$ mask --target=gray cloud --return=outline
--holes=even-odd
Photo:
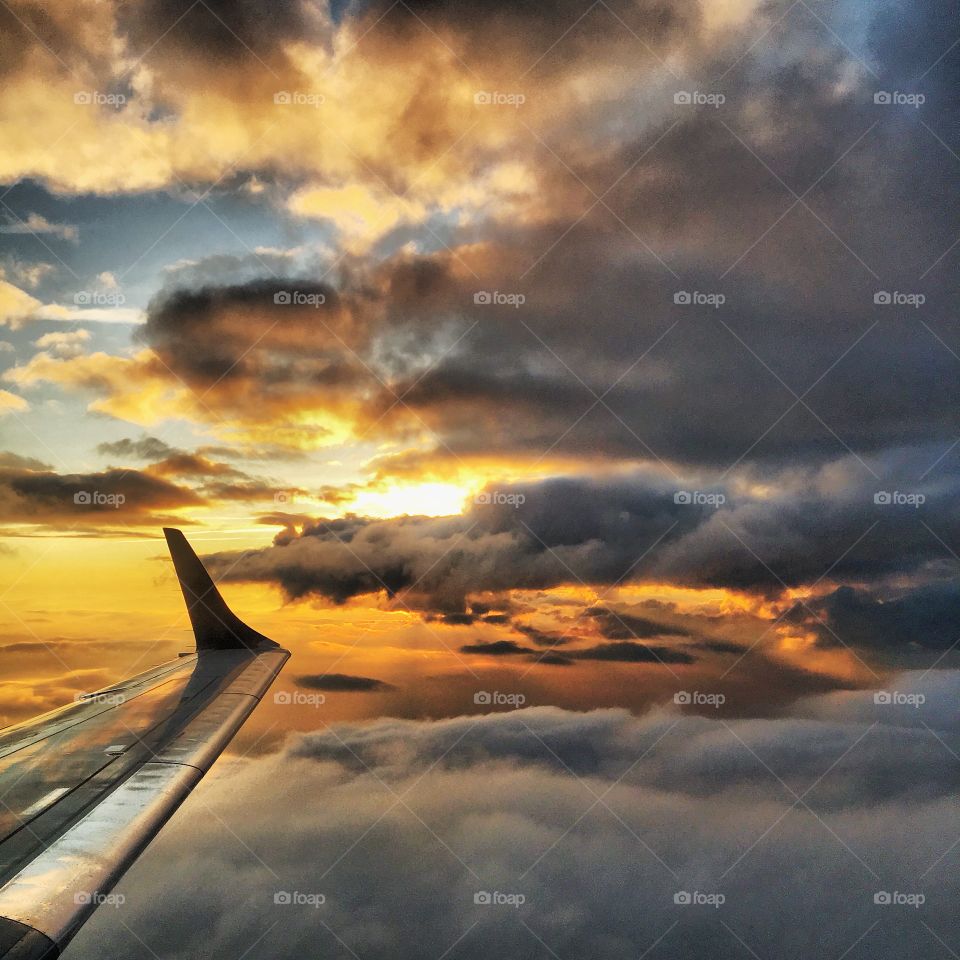
[[[334,673],[329,674],[301,675],[296,677],[295,682],[298,686],[315,690],[342,692],[364,692],[390,689],[391,685],[378,679]]]
[[[663,959],[743,956],[745,942],[759,957],[805,952],[814,923],[820,953],[885,959],[936,955],[960,936],[953,904],[959,892],[951,845],[957,768],[931,731],[947,741],[956,736],[957,673],[900,678],[905,689],[919,682],[929,700],[914,716],[872,704],[872,694],[838,694],[809,701],[797,717],[725,722],[661,711],[638,719],[619,709],[572,713],[548,707],[427,723],[386,719],[295,736],[282,755],[220,766],[122,882],[123,912],[101,909],[70,948],[78,959],[104,956],[187,958],[200,952],[280,958],[324,955],[398,959],[440,955],[456,942],[456,956],[636,957],[653,945]],[[476,905],[473,896],[481,890],[524,894],[521,908]],[[922,908],[874,905],[875,892],[924,893]],[[674,905],[677,891],[724,894],[721,908]],[[322,907],[273,904],[276,891],[325,894]],[[211,829],[210,810],[230,829]]]
[[[28,523],[70,528],[125,527],[130,523],[159,524],[170,519],[160,511],[203,504],[204,499],[192,490],[140,471],[112,469],[99,472],[60,474],[50,471],[45,465],[17,457],[10,466],[0,467],[0,520],[10,523]]]
[[[794,607],[789,615],[820,635],[820,643],[826,646],[849,644],[886,652],[950,651],[960,639],[960,585],[955,581],[928,583],[917,588],[894,592],[890,595],[843,586],[803,607]]]
[[[441,612],[450,622],[467,623],[470,593],[550,588],[562,584],[611,585],[625,580],[659,580],[699,587],[727,587],[776,596],[787,588],[823,582],[870,584],[877,602],[896,595],[897,578],[956,577],[955,565],[944,557],[944,543],[960,538],[960,530],[946,506],[960,493],[951,478],[931,484],[924,509],[905,504],[877,503],[875,482],[863,480],[851,459],[828,466],[821,475],[792,471],[768,479],[775,490],[755,497],[730,485],[720,506],[676,502],[676,488],[663,476],[645,470],[611,479],[565,478],[500,487],[500,493],[523,495],[521,507],[471,504],[463,516],[439,518],[410,517],[382,520],[355,517],[307,522],[300,533],[288,528],[263,550],[213,555],[209,562],[230,579],[277,583],[292,599],[313,595],[339,602],[364,593],[402,594],[407,606]],[[937,606],[911,621],[910,611],[900,612],[900,628],[886,632],[890,648],[915,641],[928,648],[948,646],[960,631],[960,612],[952,598],[956,586],[941,587]],[[690,627],[663,619],[618,613],[594,606],[585,610],[601,635],[612,641],[690,635]],[[814,619],[821,610],[828,630],[833,619],[858,611],[837,601],[812,600],[788,617]],[[838,632],[853,644],[880,645],[865,634],[884,634],[884,624],[865,619],[858,630],[846,622]],[[898,608],[895,604],[876,614],[890,619]]]

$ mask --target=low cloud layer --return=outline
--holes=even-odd
[[[119,909],[101,909],[71,947],[78,960],[110,954],[166,960],[196,956],[198,952],[282,959],[322,953],[332,957],[510,956],[617,957],[651,954],[669,960],[808,952],[814,923],[819,954],[878,960],[935,956],[958,945],[954,796],[959,784],[950,746],[956,737],[957,674],[936,672],[898,677],[895,692],[925,695],[921,706],[875,703],[873,692],[835,694],[802,702],[792,716],[776,720],[716,720],[664,711],[637,718],[617,709],[574,714],[549,707],[426,723],[385,719],[364,725],[342,725],[293,738],[282,755],[221,765],[120,884],[127,900]],[[290,894],[289,903],[274,903],[277,892]],[[884,892],[895,902],[874,902]]]

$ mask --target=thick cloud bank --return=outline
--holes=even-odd
[[[785,719],[724,721],[663,711],[637,718],[617,709],[575,714],[550,707],[432,722],[390,720],[331,727],[291,740],[284,754],[220,766],[123,882],[124,905],[100,911],[71,948],[75,960],[105,957],[390,958],[656,958],[662,960],[808,956],[879,960],[947,957],[959,947],[956,829],[960,676],[952,672],[903,675],[875,702],[874,693],[843,693],[807,700]],[[494,903],[475,902],[484,891]],[[884,892],[894,903],[874,902]]]

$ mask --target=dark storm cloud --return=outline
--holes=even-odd
[[[201,4],[188,0],[146,0],[130,8],[120,7],[120,26],[135,50],[144,53],[159,44],[165,61],[175,60],[174,54],[190,56],[200,61],[212,59],[225,67],[235,67],[239,59],[249,68],[280,55],[279,45],[286,41],[306,39],[312,23],[307,0],[279,0],[267,4],[259,0],[205,0]]]
[[[802,607],[795,607],[789,615],[818,634],[823,645],[832,646],[847,644],[885,652],[932,651],[946,651],[955,647],[960,639],[960,582],[952,581],[927,584],[908,591],[888,594],[845,586]]]
[[[573,0],[562,0],[548,4],[532,2],[512,3],[495,0],[466,4],[452,0],[418,0],[412,3],[392,4],[386,0],[363,6],[361,25],[380,24],[400,41],[420,40],[424,31],[455,34],[468,60],[474,65],[502,61],[505,52],[515,57],[522,68],[537,66],[542,73],[568,66],[571,60],[602,50],[612,58],[618,42],[625,43],[628,37],[644,36],[645,46],[632,45],[634,56],[652,55],[673,40],[689,39],[697,28],[700,18],[699,5],[688,0],[645,0],[641,2],[614,0],[596,12],[584,29],[575,29],[586,13],[594,12]]]
[[[362,692],[379,691],[391,689],[391,685],[378,679],[335,673],[331,674],[303,675],[295,677],[294,681],[297,685],[308,689],[337,692]]]
[[[453,612],[438,616],[431,614],[425,614],[424,619],[428,622],[436,621],[453,626],[466,626],[471,625],[478,619],[477,615],[472,612]]]
[[[685,628],[672,626],[645,618],[609,610],[601,607],[592,607],[585,610],[585,615],[594,617],[603,636],[612,640],[640,639],[661,636],[688,636],[689,632]]]
[[[814,938],[822,956],[862,955],[883,960],[939,955],[960,936],[954,904],[958,895],[954,834],[957,769],[931,730],[947,742],[957,735],[957,674],[898,677],[899,690],[919,682],[929,695],[922,711],[876,706],[871,692],[813,698],[796,718],[725,721],[658,711],[638,719],[619,709],[572,713],[551,707],[429,722],[382,719],[293,737],[285,754],[219,768],[202,787],[204,809],[214,810],[234,835],[230,844],[197,813],[178,815],[118,886],[127,898],[121,911],[99,910],[70,947],[79,960],[112,956],[186,958],[205,951],[237,957],[268,930],[260,955],[286,960],[316,953],[396,960],[441,956],[453,944],[463,960],[494,956],[639,957],[654,944],[663,960],[803,955]],[[921,909],[874,904],[881,890],[925,894]],[[322,907],[274,905],[276,891],[324,893]],[[524,894],[520,909],[475,904],[481,890]],[[677,891],[724,894],[721,908],[675,905]],[[190,875],[188,896],[176,882]]]
[[[717,507],[677,501],[677,489],[650,471],[609,479],[565,478],[500,487],[500,493],[523,495],[521,507],[473,504],[463,516],[438,518],[410,517],[382,520],[354,517],[306,523],[299,534],[290,528],[277,536],[272,547],[243,554],[215,554],[210,563],[230,579],[275,582],[292,598],[317,595],[339,603],[359,594],[403,591],[406,604],[447,614],[466,612],[469,594],[552,587],[562,584],[615,584],[624,580],[658,580],[700,587],[724,587],[770,594],[816,582],[872,582],[880,588],[887,580],[953,566],[944,544],[960,540],[960,526],[946,507],[960,494],[954,481],[940,481],[922,506],[876,502],[878,491],[858,476],[855,465],[847,461],[831,465],[825,476],[790,473],[780,476],[778,492],[755,498],[728,489],[726,502]],[[657,619],[590,607],[602,634],[610,639],[689,635],[689,630]]]
[[[715,653],[735,655],[745,653],[750,649],[748,646],[730,641],[726,641],[709,640],[699,642],[696,647],[711,651]]]
[[[383,474],[471,456],[643,458],[700,468],[827,461],[852,450],[865,459],[897,446],[927,446],[930,466],[960,431],[957,331],[950,251],[958,212],[948,148],[956,109],[947,80],[956,69],[956,50],[923,78],[924,111],[873,103],[877,90],[909,86],[908,60],[890,12],[879,13],[863,52],[877,62],[877,80],[811,16],[775,5],[762,11],[777,27],[775,56],[763,45],[738,60],[707,63],[703,76],[721,75],[726,102],[718,109],[677,106],[672,94],[688,80],[663,80],[636,94],[647,125],[628,127],[596,149],[589,115],[556,143],[530,157],[553,216],[466,227],[449,252],[394,255],[377,264],[352,259],[331,285],[285,280],[167,292],[152,305],[143,336],[177,375],[210,392],[204,401],[259,417],[265,404],[349,406],[360,430],[393,439],[431,430],[439,439],[434,453],[385,457]],[[488,39],[508,22],[529,28],[564,11],[493,6],[496,13],[432,4],[426,20]],[[922,39],[910,45],[917,74],[945,52],[936,38],[946,7],[936,4],[910,14]],[[425,370],[422,351],[401,348],[435,336],[454,319],[467,334],[458,349],[435,351]],[[694,15],[681,5],[636,7],[636,15],[689,26]],[[318,309],[276,304],[275,292],[299,287],[327,298]],[[874,304],[877,291],[915,292],[926,297],[921,309]],[[524,294],[523,306],[474,303],[474,294],[485,289]],[[724,296],[720,308],[674,303],[681,291]],[[392,15],[416,25],[412,11],[399,4]]]
[[[211,459],[208,454],[217,453],[233,455],[234,451],[228,448],[202,447],[192,452],[175,448],[155,438],[146,436],[136,441],[128,439],[98,445],[97,450],[100,454],[151,461],[144,472],[152,476],[166,480],[172,478],[199,482],[198,492],[204,497],[216,501],[250,502],[272,498],[278,493],[279,485],[266,479],[254,476],[229,463]],[[287,495],[306,495],[305,490],[287,485],[282,486]]]
[[[532,648],[524,647],[516,642],[509,640],[501,640],[488,642],[479,642],[460,646],[461,652],[494,656],[510,656],[535,652]]]
[[[549,633],[528,625],[516,623],[512,627],[527,637],[533,642],[539,646],[550,647],[555,647],[564,645],[570,642],[570,638],[566,636]],[[486,622],[490,622],[489,617]]]
[[[325,338],[331,350],[344,345],[334,337],[355,338],[349,307],[329,285],[303,280],[281,279],[253,281],[235,286],[163,291],[150,303],[147,322],[140,334],[180,374],[198,384],[264,376],[264,389],[284,372],[290,372],[296,357],[304,355],[304,346],[311,349],[316,360],[321,361]],[[314,373],[313,388],[319,388],[325,380],[319,365]],[[315,298],[309,302],[293,302],[293,295]],[[332,383],[338,382],[335,365],[329,367]],[[261,345],[259,350],[251,351],[251,337]],[[273,355],[278,355],[277,367],[269,363]]]
[[[588,648],[572,651],[565,651],[564,656],[578,659],[611,662],[635,663],[688,664],[695,662],[696,658],[681,650],[676,650],[661,646],[653,646],[630,641],[619,641],[599,644]]]
[[[68,528],[90,526],[123,526],[130,523],[158,523],[166,519],[159,511],[204,504],[205,500],[193,491],[139,471],[113,469],[97,473],[59,474],[46,470],[0,468],[0,520],[7,523],[41,524]]]

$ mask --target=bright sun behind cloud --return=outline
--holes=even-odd
[[[405,515],[446,516],[461,513],[469,492],[466,488],[455,484],[434,482],[428,483],[393,486],[385,490],[365,490],[359,493],[349,506],[351,511],[370,517],[388,517]]]

